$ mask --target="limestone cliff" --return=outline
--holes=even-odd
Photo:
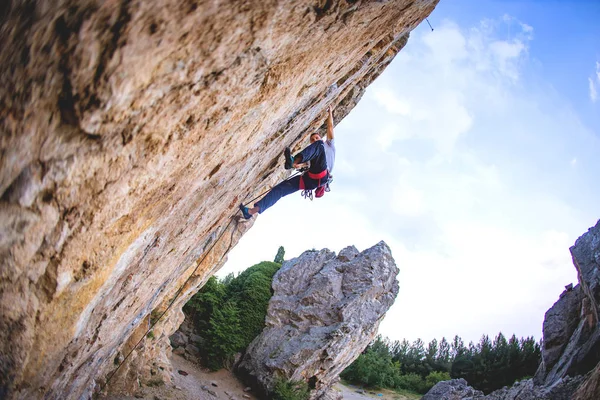
[[[250,226],[231,219],[237,205],[280,179],[280,152],[285,145],[299,146],[309,132],[321,127],[327,105],[334,104],[336,124],[358,102],[366,86],[384,69],[406,42],[409,32],[433,10],[436,0],[355,1],[345,0],[284,1],[110,0],[8,0],[0,4],[0,355],[0,397],[62,399],[87,397],[116,366],[153,320],[178,295],[174,305],[153,331],[154,339],[145,340],[109,385],[115,390],[132,390],[139,380],[168,379],[167,338],[183,320],[181,306],[202,283],[223,264],[223,257]],[[176,290],[187,281],[180,295]]]
[[[309,250],[298,257],[285,262],[273,278],[273,295],[269,303],[264,330],[248,347],[238,369],[244,375],[251,377],[266,391],[272,390],[277,378],[306,381],[310,386],[312,399],[333,398],[331,387],[338,379],[340,373],[355,360],[375,337],[379,324],[397,296],[399,288],[396,278],[399,272],[392,257],[390,249],[383,241],[361,253],[354,247],[343,249],[337,256],[326,249],[319,252]]]

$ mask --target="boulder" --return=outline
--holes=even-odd
[[[192,344],[187,344],[185,347],[185,352],[195,357],[199,357],[200,355],[200,351],[198,347]]]
[[[452,380],[439,382],[431,388],[425,396],[421,400],[468,400],[466,399],[478,400],[484,398],[483,392],[474,389],[467,384],[466,380],[462,379],[456,379]]]
[[[188,339],[186,335],[179,331],[176,331],[174,334],[169,337],[171,345],[176,348],[177,347],[184,347],[188,344]]]
[[[512,386],[503,388],[486,395],[482,392],[467,385],[469,384],[463,379],[458,379],[440,382],[433,387],[421,400],[572,400],[573,393],[581,383],[583,379],[582,377],[572,379],[566,378],[558,382],[552,387],[535,386],[533,379],[529,379],[518,382]],[[595,399],[592,397],[585,400],[590,400]]]
[[[399,272],[392,257],[390,249],[383,241],[361,253],[354,247],[346,247],[338,255],[326,249],[319,251],[308,251],[296,258],[285,262],[273,278],[273,295],[269,303],[265,329],[249,346],[246,353],[238,367],[240,373],[258,383],[263,390],[270,391],[276,378],[307,381],[312,390],[311,398],[328,397],[327,393],[339,375],[364,349],[375,337],[379,324],[386,312],[393,303],[398,292],[398,284],[396,277]]]
[[[190,334],[189,338],[191,342],[197,345],[199,345],[203,343],[203,339],[201,336],[194,333]]]

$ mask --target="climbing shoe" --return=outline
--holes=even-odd
[[[288,170],[293,168],[293,159],[291,155],[291,152],[289,147],[286,147],[284,151],[285,161],[284,169]]]
[[[240,204],[239,208],[243,215],[246,220],[247,220],[253,217],[252,216],[249,212],[249,211],[248,207],[246,207],[242,204]]]

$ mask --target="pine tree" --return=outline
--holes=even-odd
[[[436,361],[438,365],[442,366],[443,371],[449,372],[451,363],[450,360],[450,345],[444,336],[441,340],[439,346],[438,352],[436,357]]]
[[[394,362],[398,362],[402,364],[405,364],[408,354],[410,348],[410,344],[407,339],[403,339],[402,342],[395,341],[392,347],[392,358]]]
[[[510,384],[514,383],[520,376],[521,350],[519,341],[514,333],[509,340],[508,344],[507,357],[507,379]]]
[[[425,357],[424,363],[427,370],[427,374],[432,373],[430,372],[441,370],[438,366],[436,361],[436,357],[438,352],[438,341],[434,338],[428,345],[426,352]]]
[[[284,260],[285,252],[284,247],[282,246],[280,246],[274,260],[275,264],[276,263],[282,264]]]
[[[207,340],[206,351],[208,356],[205,361],[208,367],[214,370],[220,369],[228,359],[243,348],[243,341],[238,308],[234,302],[230,300],[225,303],[219,308],[215,309],[210,320],[210,327],[207,332]]]
[[[453,362],[455,358],[460,355],[464,354],[467,350],[462,339],[457,335],[454,336],[451,348],[451,359]]]

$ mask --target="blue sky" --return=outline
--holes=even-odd
[[[360,103],[335,129],[337,154],[332,192],[312,203],[295,194],[285,198],[259,217],[255,224],[232,251],[220,275],[240,271],[259,261],[273,259],[280,244],[285,247],[288,260],[305,250],[327,248],[337,251],[352,244],[362,251],[383,239],[389,244],[399,269],[400,294],[380,327],[380,333],[393,339],[426,340],[457,335],[476,342],[483,333],[541,337],[542,318],[567,284],[578,280],[567,248],[600,218],[600,156],[600,94],[600,48],[600,5],[588,0],[565,5],[555,2],[474,2],[443,0],[430,17],[434,32],[424,23],[413,32],[407,46],[368,89]],[[285,235],[298,229],[301,233]]]

